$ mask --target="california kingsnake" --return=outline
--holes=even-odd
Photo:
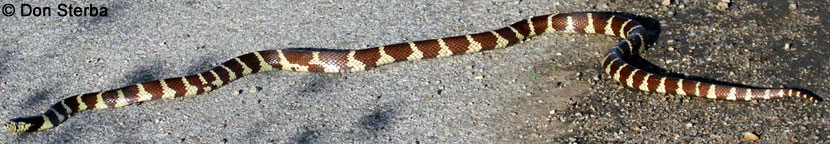
[[[598,33],[625,38],[621,42],[610,49],[602,62],[603,69],[612,78],[626,86],[645,91],[704,97],[712,99],[742,100],[768,99],[788,96],[805,98],[812,101],[821,101],[819,97],[803,91],[792,89],[770,89],[739,87],[714,84],[679,78],[668,77],[649,73],[631,65],[623,59],[635,54],[638,50],[646,47],[650,40],[644,27],[634,20],[606,13],[565,13],[561,14],[539,16],[520,21],[506,27],[491,31],[467,35],[396,44],[357,50],[307,49],[264,50],[245,54],[229,60],[204,72],[188,76],[145,82],[117,89],[68,97],[50,107],[47,111],[40,115],[14,118],[4,125],[5,130],[17,132],[32,131],[48,129],[58,125],[76,113],[90,109],[101,109],[124,106],[138,102],[172,97],[192,96],[212,91],[232,81],[250,74],[268,71],[275,67],[279,69],[291,71],[337,73],[364,71],[374,67],[394,62],[457,55],[507,47],[542,33],[558,31],[569,33]]]

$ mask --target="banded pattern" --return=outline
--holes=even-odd
[[[740,100],[766,99],[789,96],[800,97],[810,100],[821,100],[815,96],[795,89],[761,89],[729,86],[713,84],[652,74],[630,65],[623,59],[646,47],[650,39],[645,33],[646,29],[634,20],[605,13],[566,13],[564,14],[538,16],[517,22],[506,27],[491,31],[467,35],[395,44],[358,50],[302,49],[268,50],[253,52],[236,57],[206,71],[195,75],[145,82],[112,90],[71,96],[53,105],[45,113],[34,116],[14,118],[4,125],[5,129],[16,132],[44,130],[58,125],[73,115],[85,110],[120,107],[138,102],[166,98],[192,96],[212,91],[232,81],[250,74],[268,71],[273,68],[290,71],[338,73],[364,71],[382,65],[394,62],[457,55],[507,47],[537,35],[557,31],[571,33],[596,33],[622,37],[623,41],[611,48],[602,63],[604,70],[615,80],[626,86],[645,91],[683,95],[697,96],[715,99]]]

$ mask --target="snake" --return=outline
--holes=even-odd
[[[408,42],[355,50],[297,48],[255,51],[238,56],[200,73],[186,76],[144,82],[116,89],[70,96],[58,102],[41,114],[14,118],[2,126],[7,130],[14,132],[28,132],[49,129],[57,126],[72,116],[85,110],[113,108],[156,99],[192,96],[207,93],[240,78],[251,74],[275,70],[306,72],[343,73],[364,71],[389,63],[451,56],[503,48],[520,43],[540,34],[557,32],[568,33],[603,34],[622,38],[620,42],[609,49],[601,62],[603,71],[612,79],[627,87],[649,92],[701,97],[720,100],[759,100],[786,97],[795,97],[804,98],[810,101],[821,101],[821,98],[804,90],[783,88],[761,88],[710,83],[684,78],[666,76],[648,72],[629,63],[631,56],[638,55],[639,50],[647,48],[656,38],[647,34],[647,29],[637,21],[618,14],[590,12],[576,12],[536,16],[516,22],[508,26],[494,30],[472,34],[434,39]]]

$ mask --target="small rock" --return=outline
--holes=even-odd
[[[797,7],[797,3],[793,3],[795,2],[789,4],[789,9],[792,10],[796,10],[798,6]]]
[[[476,80],[480,80],[484,79],[484,76],[476,76],[475,78]]]
[[[710,135],[709,138],[715,140],[721,139],[722,137],[718,135]]]
[[[717,3],[716,8],[719,10],[724,11],[730,7],[730,3],[728,2],[723,2],[726,1],[730,1],[728,0],[722,0],[721,2]]]
[[[663,0],[661,3],[662,5],[667,6],[671,5],[671,0]]]
[[[665,60],[665,64],[672,64],[676,61],[675,60],[669,59],[670,60]]]
[[[676,41],[677,40],[671,39],[669,40],[668,40],[665,42],[669,45],[674,45]]]
[[[759,140],[759,137],[755,134],[751,132],[744,132],[743,135],[744,140],[747,141],[755,141]]]
[[[786,43],[783,48],[785,51],[789,51],[791,47],[791,43]]]
[[[254,87],[249,87],[248,92],[251,93],[256,93],[259,91]]]
[[[465,69],[471,69],[475,67],[476,65],[476,63],[475,62],[471,62],[466,65],[468,66],[465,66]]]
[[[693,126],[693,124],[692,123],[688,123],[684,125],[686,126],[685,127],[689,128]]]

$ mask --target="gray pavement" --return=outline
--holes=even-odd
[[[618,39],[603,36],[572,34],[548,34],[505,49],[452,57],[391,64],[365,72],[345,74],[324,74],[276,71],[248,76],[210,93],[192,97],[151,101],[115,109],[88,111],[76,115],[57,127],[46,131],[23,134],[0,132],[0,143],[384,143],[483,143],[506,142],[549,143],[633,142],[699,142],[734,143],[743,141],[742,132],[758,134],[762,143],[827,143],[830,138],[830,110],[825,103],[811,103],[798,99],[782,99],[744,102],[722,101],[648,93],[624,88],[600,72],[599,59]],[[600,0],[578,1],[289,1],[243,2],[222,1],[138,2],[83,1],[63,3],[108,7],[107,17],[42,17],[0,16],[0,118],[5,119],[40,113],[62,98],[83,93],[112,89],[144,81],[194,74],[232,57],[256,50],[295,48],[357,49],[409,41],[453,36],[495,29],[532,16],[563,12],[590,11],[617,11],[651,18],[661,25],[660,41],[641,55],[645,60],[669,72],[762,87],[795,87],[808,89],[825,98],[830,97],[829,26],[826,0],[798,0],[795,9],[788,8],[792,2],[735,1],[725,10],[718,10],[716,2],[679,0],[665,6],[658,1],[633,2]],[[1,1],[0,4],[24,4],[57,7],[57,2]]]

